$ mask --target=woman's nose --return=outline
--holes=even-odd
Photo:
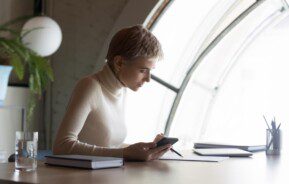
[[[151,74],[149,72],[146,77],[146,82],[150,82]]]

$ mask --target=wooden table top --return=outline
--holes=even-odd
[[[164,183],[167,184],[174,184],[172,183],[185,184],[192,183],[199,184],[248,184],[252,183],[267,184],[289,183],[289,159],[283,155],[281,156],[266,156],[264,152],[255,154],[250,158],[231,158],[221,162],[216,163],[206,162],[177,161],[159,160],[148,162],[126,162],[124,166],[120,168],[115,168],[96,170],[89,170],[73,168],[50,166],[46,165],[43,161],[38,161],[38,167],[36,171],[32,172],[14,172],[14,163],[0,163],[0,183],[22,182],[33,183],[83,183],[131,184],[141,183],[158,184]]]

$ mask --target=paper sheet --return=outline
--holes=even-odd
[[[159,159],[162,160],[174,160],[187,161],[191,161],[208,162],[219,162],[227,159],[230,157],[224,157],[208,156],[200,156],[193,153],[184,155],[183,153],[183,156],[185,157],[181,157],[172,152],[168,152]]]

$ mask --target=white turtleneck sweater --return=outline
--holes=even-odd
[[[126,135],[126,129],[124,121],[124,105],[125,89],[118,79],[117,79],[107,63],[101,71],[93,75],[88,76],[80,80],[77,84],[73,92],[68,106],[67,111],[59,128],[57,134],[53,147],[53,154],[77,154],[103,156],[111,156],[122,157],[122,150],[120,147],[124,140]]]

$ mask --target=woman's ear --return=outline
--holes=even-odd
[[[124,60],[122,56],[118,55],[114,57],[114,62],[113,63],[116,74],[117,73],[120,71],[124,64]]]

